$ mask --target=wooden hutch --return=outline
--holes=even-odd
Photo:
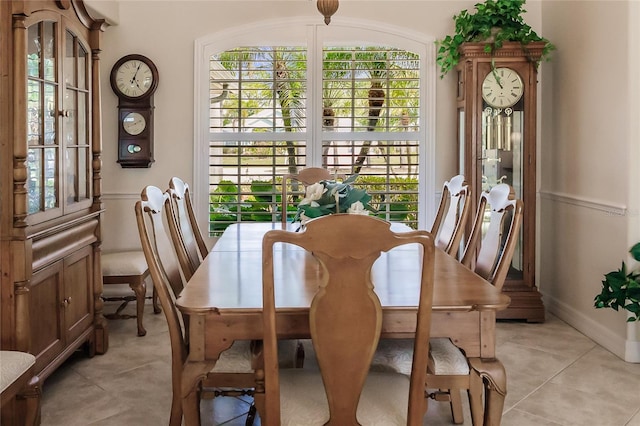
[[[99,54],[105,21],[91,19],[81,0],[49,0],[37,1],[13,0],[0,2],[0,96],[0,185],[1,349],[31,352],[36,356],[36,374],[45,379],[78,348],[84,347],[89,356],[104,353],[108,347],[107,326],[102,314],[101,243],[101,127]]]

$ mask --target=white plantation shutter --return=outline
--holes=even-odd
[[[420,138],[425,138],[420,128],[420,61],[417,54],[387,47],[326,47],[316,61],[309,60],[307,48],[296,46],[250,46],[221,52],[210,57],[209,90],[209,204],[210,234],[217,235],[230,223],[245,221],[279,221],[282,177],[288,173],[294,173],[308,165],[321,165],[337,176],[361,175],[355,185],[365,188],[373,197],[373,204],[383,219],[404,221],[415,228],[418,222],[419,154]],[[316,75],[321,76],[322,113],[311,116],[311,88],[315,84],[311,78]],[[300,196],[302,188],[290,188],[289,193],[295,198]],[[322,135],[314,142],[314,135]]]

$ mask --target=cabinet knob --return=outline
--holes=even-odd
[[[60,110],[59,113],[60,116],[63,117],[69,117],[71,116],[71,112],[68,110]]]
[[[71,303],[72,299],[71,297],[68,297],[64,299],[63,300],[61,303],[62,306],[65,307],[66,307]]]

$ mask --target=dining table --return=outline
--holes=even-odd
[[[235,340],[262,340],[262,240],[265,233],[273,229],[297,230],[300,224],[261,222],[245,222],[229,225],[176,299],[176,306],[188,320],[189,353],[184,365],[181,386],[185,425],[199,425],[198,391],[201,381],[214,366],[221,352],[230,347]],[[496,312],[508,307],[510,298],[441,249],[436,248],[432,314],[431,337],[448,337],[465,352],[473,369],[483,379],[485,395],[484,424],[500,424],[506,393],[506,371],[496,356]],[[417,245],[409,244],[383,253],[373,266],[371,278],[383,310],[382,338],[410,338],[415,335],[417,304],[420,287],[420,253]],[[310,338],[308,315],[311,301],[322,278],[322,271],[316,259],[306,251],[293,245],[279,244],[274,249],[274,279],[276,299],[277,331],[279,340]],[[399,232],[412,230],[401,223],[392,223],[391,229]]]

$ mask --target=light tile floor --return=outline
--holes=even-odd
[[[640,364],[626,363],[552,315],[548,315],[544,324],[529,324],[522,322],[498,322],[497,352],[508,373],[508,390],[502,424],[506,426],[574,425],[619,426],[640,426]],[[168,424],[171,394],[169,339],[164,315],[154,315],[149,305],[145,312],[144,324],[148,332],[145,337],[137,337],[135,319],[109,321],[110,347],[106,354],[88,358],[80,350],[45,381],[43,388],[42,426],[94,426],[154,426]],[[203,423],[207,425],[243,426],[250,402],[248,398],[218,398],[202,402]],[[430,402],[424,425],[447,425],[452,423],[447,403]],[[465,398],[465,424],[471,425]],[[116,304],[106,304],[106,312],[115,309]],[[130,305],[125,312],[134,313]]]

